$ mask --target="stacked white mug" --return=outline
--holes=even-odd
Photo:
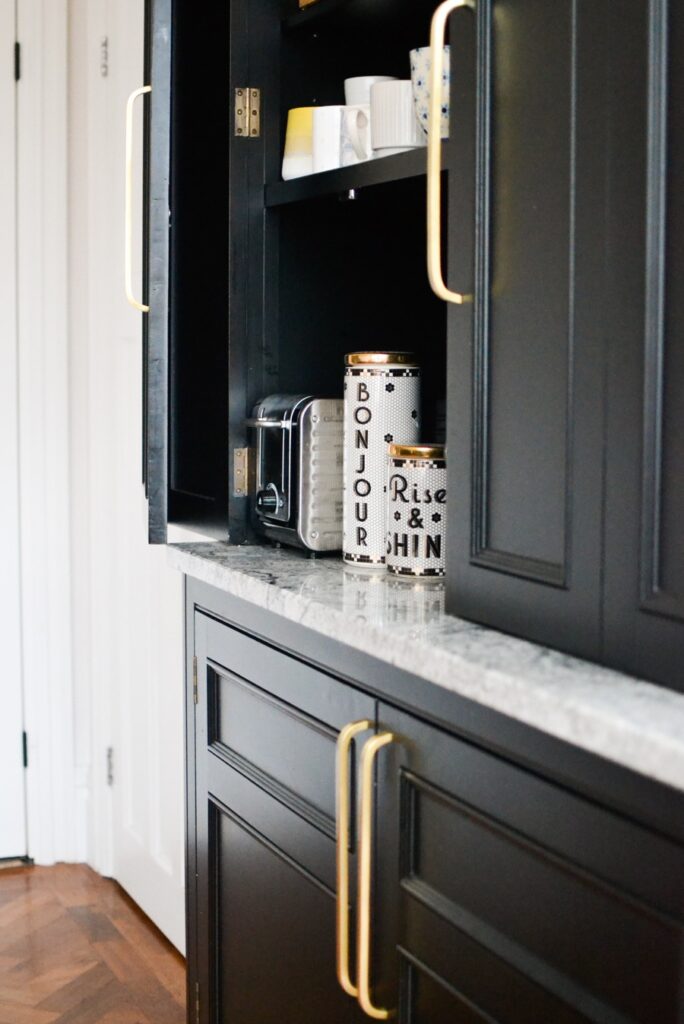
[[[426,146],[427,138],[416,115],[412,83],[410,79],[375,83],[371,89],[371,114],[373,151],[375,157],[387,156]]]

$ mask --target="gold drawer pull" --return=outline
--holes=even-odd
[[[460,7],[475,8],[475,0],[445,0],[435,11],[432,19],[430,41],[430,91],[428,111],[427,184],[427,264],[429,281],[433,291],[439,298],[451,303],[460,304],[470,301],[471,297],[451,290],[447,287],[443,276],[441,250],[441,124],[443,50],[447,19],[453,11]],[[451,120],[453,125],[456,111],[451,111]]]
[[[361,796],[359,820],[358,908],[357,956],[358,982],[358,1002],[367,1015],[376,1020],[387,1020],[393,1012],[373,1006],[370,992],[371,956],[371,880],[373,793],[373,770],[375,757],[380,749],[394,740],[393,733],[381,733],[367,740],[361,754]]]
[[[358,734],[372,728],[372,724],[368,719],[347,724],[340,731],[337,742],[336,755],[336,787],[337,845],[336,849],[337,881],[336,931],[337,945],[337,976],[342,989],[351,996],[357,997],[359,991],[350,978],[349,969],[349,824],[350,817],[349,752],[352,740]]]
[[[125,252],[124,256],[125,264],[125,291],[128,302],[137,310],[145,313],[149,312],[149,307],[136,299],[133,294],[132,277],[132,237],[133,233],[132,222],[133,218],[132,207],[133,179],[133,109],[136,99],[143,95],[151,92],[151,86],[144,86],[133,91],[128,98],[126,109],[125,134]]]

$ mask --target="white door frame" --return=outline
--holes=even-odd
[[[27,804],[28,816],[28,853],[39,864],[85,859],[85,818],[87,771],[78,778],[75,739],[75,708],[72,665],[69,413],[68,258],[68,0],[16,0],[22,70],[17,93],[18,154],[17,167],[19,398],[22,647],[26,730],[28,734]]]

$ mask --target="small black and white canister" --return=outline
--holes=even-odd
[[[386,558],[388,570],[397,576],[423,579],[439,579],[445,576],[445,534],[447,511],[447,478],[445,449],[443,445],[411,444],[390,444],[388,457]]]
[[[418,439],[420,428],[420,369],[413,354],[402,352],[358,352],[345,356],[344,469],[344,526],[343,557],[345,562],[359,567],[381,568],[385,566],[386,532],[386,480],[388,445],[395,441],[410,444]]]

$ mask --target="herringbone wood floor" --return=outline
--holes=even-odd
[[[0,870],[0,1024],[185,1024],[185,964],[183,959],[114,881],[103,879],[84,865],[60,865],[48,868],[21,868]]]

